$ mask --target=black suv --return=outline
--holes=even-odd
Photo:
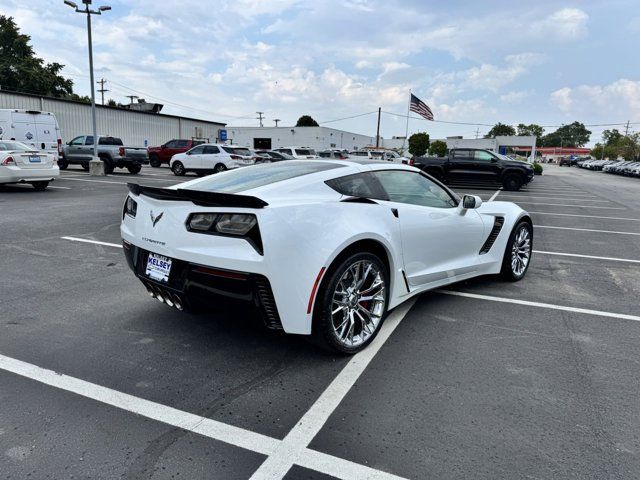
[[[417,157],[414,165],[444,183],[468,183],[488,185],[502,185],[505,190],[513,191],[518,190],[532,180],[534,176],[533,166],[525,162],[514,160],[506,156],[488,150],[465,148],[450,149],[448,157]]]

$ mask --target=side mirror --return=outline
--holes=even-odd
[[[482,200],[480,197],[471,195],[464,195],[461,204],[462,202],[462,208],[465,209],[475,209],[479,208],[482,204]]]
[[[167,147],[164,143],[162,146],[161,144],[161,149],[166,149]]]
[[[498,159],[494,157],[491,158],[491,163],[497,163],[498,161]]]

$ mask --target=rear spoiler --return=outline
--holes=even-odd
[[[190,201],[198,206],[217,207],[259,208],[267,207],[268,203],[256,197],[224,193],[185,189],[174,189],[145,186],[133,183],[127,183],[130,192],[136,195],[144,195],[155,199],[169,201]]]

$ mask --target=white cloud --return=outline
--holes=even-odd
[[[525,99],[531,96],[531,92],[527,91],[511,91],[504,94],[500,95],[501,102],[512,104],[521,103]]]
[[[621,120],[627,118],[640,119],[640,82],[627,79],[621,79],[606,85],[581,85],[575,88],[565,87],[551,93],[551,101],[560,108],[563,112],[575,115],[597,112],[601,115],[604,113],[616,115],[616,119]]]

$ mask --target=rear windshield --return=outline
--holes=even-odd
[[[314,150],[310,149],[295,149],[295,153],[298,155],[302,155],[315,156],[316,154],[316,152]]]
[[[317,154],[322,158],[331,158],[332,156],[332,152],[322,152],[322,151]]]
[[[0,151],[31,151],[35,149],[20,142],[10,141],[0,141]]]
[[[234,153],[244,156],[251,156],[251,152],[246,148],[234,148]]]
[[[228,171],[207,177],[201,181],[193,184],[194,189],[213,192],[236,193],[297,177],[343,167],[339,165],[317,161],[315,162],[280,162],[250,166]]]
[[[99,145],[123,146],[123,141],[119,138],[113,137],[99,137]],[[91,139],[91,143],[93,143],[92,137]]]

